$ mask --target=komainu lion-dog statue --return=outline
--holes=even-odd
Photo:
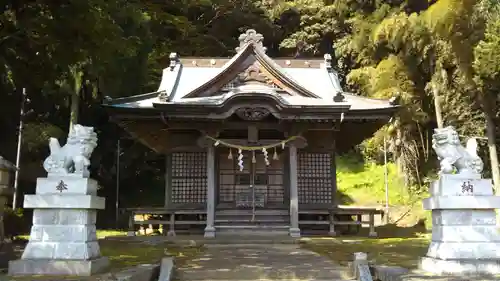
[[[481,174],[484,166],[483,162],[477,153],[477,142],[475,138],[468,139],[465,149],[461,144],[458,134],[453,126],[449,126],[444,128],[435,128],[432,141],[432,146],[440,161],[440,174],[451,174],[453,173],[466,175],[475,174]]]
[[[97,135],[94,131],[94,127],[87,127],[77,124],[73,126],[68,135],[67,143],[63,146],[61,146],[57,138],[50,138],[49,142],[50,154],[46,159],[43,164],[44,169],[48,172],[49,175],[54,174],[62,175],[73,174],[85,177],[89,176],[88,168],[90,165],[90,157],[94,149],[97,145]]]

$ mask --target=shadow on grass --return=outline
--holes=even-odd
[[[380,226],[375,229],[378,234],[377,238],[415,238],[422,237],[422,235],[428,233],[428,231],[426,228],[424,219],[420,219],[415,225],[408,227],[402,227],[395,224],[389,224]],[[369,232],[366,228],[361,232]]]
[[[108,257],[110,261],[110,268],[104,273],[116,272],[142,264],[159,264],[162,257],[167,256],[171,256],[175,257],[175,264],[180,266],[187,265],[204,250],[202,247],[188,247],[170,244],[166,243],[151,245],[142,242],[99,240],[102,256]],[[87,277],[61,276],[56,277],[52,276],[29,276],[11,277],[10,280],[19,281],[38,280],[42,281],[49,280],[78,280],[91,281],[104,280],[98,275]]]
[[[318,243],[313,240],[303,244],[302,247],[313,251],[329,258],[342,265],[346,265],[353,260],[353,254],[357,252],[364,252],[368,254],[369,260],[377,264],[396,266],[400,266],[408,268],[415,268],[418,266],[419,258],[425,255],[429,242],[427,238],[388,238],[384,239],[339,239],[333,240],[329,243]]]
[[[345,265],[353,260],[353,254],[356,252],[363,252],[367,253],[370,260],[377,264],[396,266],[400,266],[412,269],[418,266],[419,259],[425,255],[430,241],[430,235],[425,234],[426,230],[423,221],[421,221],[412,227],[401,227],[391,224],[383,226],[377,228],[378,238],[368,238],[368,229],[364,228],[360,231],[359,236],[353,237],[339,237],[335,238],[331,237],[315,238],[303,239],[302,247],[313,251],[329,258],[340,264]]]
[[[354,200],[348,195],[338,190],[336,192],[336,199],[338,204],[341,205],[349,205],[354,203]]]
[[[106,256],[110,259],[111,267],[114,270],[149,263],[159,263],[162,257],[167,256],[174,256],[176,264],[183,264],[188,262],[203,251],[203,247],[193,247],[174,245],[167,243],[149,245],[143,242],[107,241],[103,239],[100,243],[102,256]]]

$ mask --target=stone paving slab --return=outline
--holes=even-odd
[[[228,245],[206,245],[206,251],[187,266],[183,268],[176,268],[175,279],[183,281],[208,280],[220,281],[227,280],[311,280],[317,281],[324,280],[334,281],[345,279],[344,275],[347,269],[335,264],[330,260],[315,253],[301,248],[297,245],[273,245],[232,244]]]

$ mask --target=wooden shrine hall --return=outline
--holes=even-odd
[[[233,58],[181,58],[175,53],[170,54],[170,65],[164,69],[160,86],[156,92],[116,99],[107,98],[104,104],[112,121],[117,123],[135,138],[158,153],[166,155],[165,208],[137,208],[134,213],[149,213],[165,217],[155,222],[164,225],[172,235],[179,229],[203,229],[205,237],[213,237],[217,234],[232,234],[245,231],[288,234],[293,237],[299,237],[302,229],[312,225],[323,225],[325,230],[335,235],[335,225],[342,223],[335,218],[341,215],[359,216],[368,212],[362,208],[340,208],[337,203],[335,154],[348,150],[370,136],[388,121],[398,108],[394,101],[372,99],[344,92],[332,64],[331,56],[326,54],[323,59],[273,59],[267,56],[262,36],[252,29],[239,36],[240,43]],[[374,236],[373,217],[378,211],[370,210],[371,232]]]

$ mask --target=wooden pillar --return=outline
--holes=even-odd
[[[331,164],[330,162],[331,172],[331,204],[333,209],[337,207],[338,206],[337,197],[337,188],[336,165],[336,136],[335,131],[332,131],[332,136],[333,138],[332,143],[332,147],[330,151],[330,158]],[[329,215],[329,235],[334,236],[336,235],[335,226],[335,215],[334,217],[335,212],[330,210]]]
[[[206,209],[207,213],[206,220],[206,226],[204,234],[204,237],[212,238],[215,237],[215,233],[216,233],[214,225],[215,215],[215,149],[213,145],[208,145],[207,148],[207,196]]]
[[[297,148],[293,143],[289,147],[289,174],[290,178],[289,182],[290,186],[290,228],[289,232],[291,237],[300,237],[301,235],[299,225],[298,200],[298,187],[297,164]]]
[[[333,147],[330,152],[330,156],[331,166],[330,164],[331,170],[331,202],[333,207],[337,207],[338,206],[337,197],[337,187],[336,166],[336,146],[335,133],[334,136],[333,143]]]
[[[164,206],[167,210],[172,208],[172,199],[171,201],[172,195],[172,154],[170,153],[166,153],[165,156],[165,191]],[[166,234],[168,236],[175,236],[175,232],[174,225],[172,223],[168,225],[168,230]],[[169,215],[170,221],[174,220],[175,216],[175,215],[172,211]],[[163,225],[163,230],[164,232],[167,227],[167,225]]]
[[[167,153],[166,155],[165,153],[165,190],[164,207],[166,208],[170,208],[171,206],[171,194],[172,190],[171,187],[172,167],[171,163],[172,156],[171,158],[171,153]]]

